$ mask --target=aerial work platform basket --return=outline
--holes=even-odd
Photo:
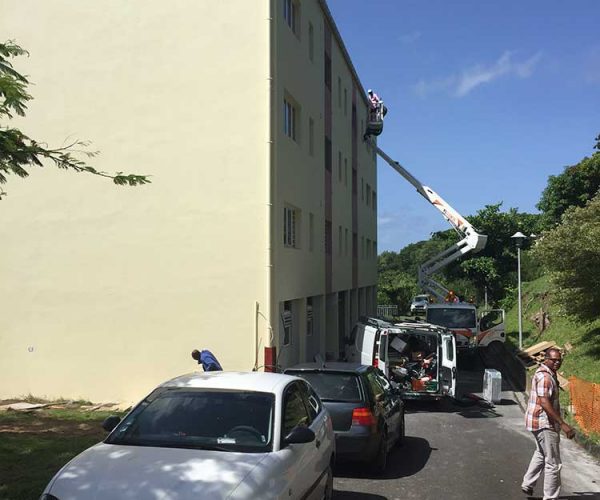
[[[370,108],[369,113],[365,134],[365,138],[372,136],[377,136],[381,134],[383,130],[384,119],[387,109],[384,104],[383,101],[379,101]]]

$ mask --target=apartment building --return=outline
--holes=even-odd
[[[366,96],[325,0],[178,0],[173,2],[98,0],[94,2],[5,0],[0,25],[4,34],[31,52],[13,63],[34,82],[28,116],[17,123],[28,135],[57,146],[73,138],[92,140],[91,149],[101,151],[92,163],[100,170],[133,172],[151,175],[152,184],[135,188],[118,187],[93,176],[69,174],[49,167],[32,171],[29,180],[11,180],[1,207],[0,294],[4,308],[0,325],[0,397],[28,394],[50,397],[81,397],[94,400],[134,401],[164,379],[197,369],[190,356],[191,349],[210,348],[227,370],[275,369],[311,359],[317,354],[333,360],[343,355],[347,335],[359,315],[376,312],[377,196],[375,152],[362,139],[367,117]]]

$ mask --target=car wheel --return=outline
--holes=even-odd
[[[381,437],[380,444],[377,454],[375,458],[374,466],[377,473],[382,474],[384,473],[387,467],[388,445],[387,441],[388,439],[387,432],[388,431],[384,430]]]
[[[327,478],[324,492],[323,496],[323,500],[331,500],[333,496],[333,474],[331,465],[330,464],[327,470]]]

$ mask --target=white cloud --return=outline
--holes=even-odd
[[[542,55],[540,51],[528,59],[518,62],[513,59],[513,53],[509,51],[505,51],[492,65],[478,65],[465,69],[458,75],[451,75],[447,77],[435,79],[430,81],[420,80],[414,87],[416,94],[423,97],[436,92],[446,91],[456,97],[463,97],[467,95],[476,88],[482,85],[490,83],[502,77],[508,76],[512,76],[523,79],[531,76]]]
[[[399,36],[399,40],[403,43],[406,44],[410,44],[414,43],[421,38],[421,32],[417,31],[412,31],[414,32],[404,34]]]

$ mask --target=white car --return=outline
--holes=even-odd
[[[40,500],[133,499],[179,500],[194,499],[331,499],[333,487],[332,467],[335,450],[335,441],[331,419],[311,386],[304,380],[288,375],[256,372],[244,373],[219,371],[184,375],[162,384],[137,405],[121,422],[117,416],[109,417],[102,425],[111,432],[105,441],[86,450],[63,467],[48,484]]]
[[[411,303],[410,308],[410,314],[425,314],[429,303],[429,296],[425,294],[421,295],[414,296]]]

